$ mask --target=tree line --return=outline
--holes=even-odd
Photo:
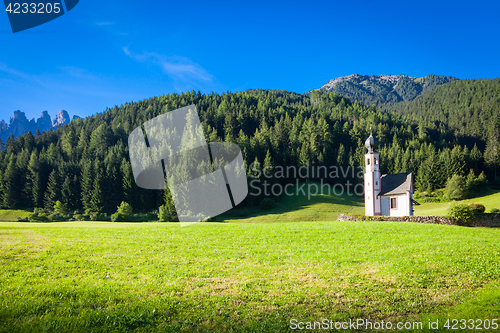
[[[144,190],[135,186],[128,153],[128,136],[132,130],[158,115],[187,105],[196,104],[207,142],[224,141],[236,143],[241,147],[249,176],[253,171],[248,168],[255,161],[260,166],[350,166],[363,165],[364,143],[372,128],[380,143],[382,173],[405,172],[410,169],[415,172],[417,189],[432,190],[445,186],[447,179],[455,174],[466,176],[472,171],[475,175],[485,172],[493,181],[494,167],[499,160],[498,154],[500,125],[486,114],[480,115],[491,133],[498,133],[490,137],[469,135],[469,131],[457,131],[456,124],[417,116],[412,118],[362,105],[334,93],[315,91],[308,96],[285,91],[269,90],[249,90],[237,93],[207,94],[193,91],[179,94],[170,94],[114,107],[91,117],[74,120],[70,124],[42,133],[26,133],[19,138],[9,137],[5,143],[0,142],[0,205],[4,208],[23,208],[36,207],[52,209],[58,200],[71,210],[85,210],[95,212],[113,213],[122,201],[130,203],[135,211],[151,211],[164,204],[174,209],[168,189],[164,191]],[[250,205],[258,204],[262,198],[249,196],[243,204]],[[276,179],[277,183],[288,179]]]

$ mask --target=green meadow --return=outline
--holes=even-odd
[[[100,222],[26,223],[0,222],[0,332],[271,332],[292,331],[292,322],[346,321],[360,319],[376,322],[406,323],[421,322],[425,331],[429,321],[440,320],[440,331],[449,331],[443,326],[448,319],[500,319],[500,229],[475,228],[395,222],[335,222],[339,212],[363,213],[360,198],[317,195],[308,200],[304,197],[285,198],[270,213],[241,218],[226,218],[224,222],[200,223],[181,228],[177,223],[122,223]],[[362,327],[352,331],[371,331]]]
[[[253,210],[243,209],[250,214],[243,214],[243,217],[236,217],[230,212],[222,215],[215,220],[221,222],[252,223],[270,223],[326,221],[335,221],[341,213],[345,213],[364,214],[364,201],[362,197],[355,196],[353,193],[338,195],[333,195],[333,190],[327,185],[323,185],[323,192],[319,183],[312,182],[307,184],[303,188],[305,194],[301,193],[296,186],[291,187],[289,193],[293,193],[296,195],[288,196],[283,196],[278,203],[277,207],[271,210],[264,212],[257,208]],[[318,195],[314,195],[317,191]]]
[[[475,203],[479,203],[484,205],[488,213],[492,208],[496,208],[500,209],[500,192],[489,191],[484,194],[480,196],[473,198],[460,201],[468,204]],[[419,206],[414,206],[415,215],[419,215],[446,216],[449,203],[444,203],[425,203]]]

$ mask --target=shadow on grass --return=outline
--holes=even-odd
[[[356,196],[354,193],[338,195],[332,190],[330,185],[324,184],[322,193],[319,183],[310,182],[309,185],[316,184],[320,190],[319,194],[310,196],[302,194],[294,195],[285,195],[278,199],[277,207],[270,210],[263,210],[258,207],[242,208],[236,208],[230,211],[220,215],[212,219],[213,222],[226,222],[230,220],[236,221],[259,217],[288,214],[311,208],[316,208],[318,213],[322,212],[331,213],[338,212],[337,216],[342,213],[351,212],[352,209],[361,209],[364,205],[364,197]],[[296,190],[297,186],[291,186],[288,193],[298,193]]]

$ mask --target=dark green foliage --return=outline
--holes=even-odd
[[[260,209],[265,210],[270,210],[276,207],[276,203],[273,199],[269,198],[266,198],[262,200],[260,204]]]
[[[172,213],[165,204],[159,207],[159,208],[157,216],[159,221],[162,222],[171,222],[175,221],[175,215],[174,217]]]
[[[497,179],[497,169],[500,162],[500,138],[498,133],[498,129],[494,129],[490,135],[487,142],[486,148],[484,154],[484,160],[486,164],[489,168],[493,170],[494,174],[494,178]]]
[[[1,184],[2,190],[1,194],[2,196],[2,203],[4,207],[12,208],[16,208],[21,206],[20,183],[21,185],[21,173],[17,166],[15,162],[16,160],[15,155],[9,154],[7,157],[9,161],[5,170],[2,174]]]
[[[151,212],[164,204],[172,218],[176,216],[172,198],[168,190],[158,191],[140,189],[135,185],[128,154],[128,134],[146,121],[166,112],[188,105],[196,104],[207,141],[232,141],[241,146],[249,177],[282,184],[291,180],[258,176],[262,169],[276,170],[278,166],[308,166],[359,165],[366,150],[363,145],[371,126],[380,143],[381,173],[405,172],[411,169],[416,176],[416,186],[421,192],[444,187],[448,178],[455,174],[465,177],[471,168],[476,175],[482,172],[493,176],[493,169],[485,169],[483,158],[487,140],[482,126],[476,135],[471,133],[468,123],[459,128],[452,127],[437,120],[431,121],[418,113],[407,119],[363,105],[333,93],[318,91],[312,92],[310,97],[285,91],[249,90],[244,92],[206,95],[193,92],[167,95],[114,107],[92,117],[73,121],[68,125],[33,137],[29,135],[7,139],[4,151],[0,151],[0,203],[7,208],[45,206],[51,210],[58,199],[69,210],[83,209],[88,212],[80,218],[91,219],[90,212],[112,214],[121,201],[129,202],[136,212]],[[398,88],[407,98],[419,91],[413,83],[403,80]],[[248,196],[243,205],[258,206],[265,196],[262,192],[259,196]],[[485,86],[485,94],[493,90],[489,81],[477,80],[473,84]],[[262,161],[260,167],[249,170],[253,161]],[[489,109],[485,107],[486,111],[474,111],[476,116],[488,115]],[[489,101],[491,96],[485,95],[482,100]]]
[[[449,180],[448,180],[446,185],[445,192],[449,199],[454,200],[459,200],[465,198],[467,194],[466,183],[465,179],[463,176],[454,174]]]
[[[52,210],[58,199],[59,201],[60,195],[60,183],[57,171],[53,170],[50,174],[47,189],[44,196],[44,207],[49,210]]]
[[[471,194],[475,194],[480,192],[486,189],[488,184],[488,183],[487,179],[483,171],[478,177],[475,177],[473,170],[471,169],[466,179],[466,188],[470,195]]]
[[[35,208],[33,213],[28,216],[29,221],[32,222],[49,222],[48,215],[44,209],[39,208]]]
[[[89,214],[91,222],[92,221],[110,221],[110,219],[106,213],[94,212],[92,212]]]
[[[448,131],[451,135],[450,137],[444,133],[442,139],[449,140],[460,136],[480,139],[483,147],[495,123],[494,119],[500,115],[500,104],[498,98],[500,94],[500,79],[482,79],[478,80],[459,80],[448,83],[435,88],[407,103],[403,103],[386,108],[396,112],[409,120],[420,120],[426,122],[430,131]]]

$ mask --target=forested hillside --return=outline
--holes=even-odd
[[[493,131],[498,130],[498,123],[500,116],[500,79],[482,79],[478,80],[464,80],[456,81],[437,87],[418,97],[410,102],[396,105],[389,109],[400,114],[406,119],[427,124],[445,125],[449,130],[453,130],[456,136],[467,136],[487,141],[490,136],[499,136]]]
[[[492,169],[487,166],[483,158],[485,145],[484,136],[466,134],[441,122],[427,123],[404,119],[399,116],[361,105],[333,93],[317,91],[308,96],[284,91],[249,90],[244,92],[206,95],[194,92],[166,95],[115,107],[92,117],[80,119],[38,136],[28,133],[16,139],[10,137],[0,153],[0,204],[6,208],[29,207],[52,208],[58,199],[69,209],[84,209],[96,212],[114,212],[122,200],[130,203],[135,210],[149,211],[171,201],[164,191],[141,190],[135,185],[129,160],[127,144],[128,134],[136,127],[161,114],[187,105],[196,104],[207,141],[231,141],[241,146],[247,166],[257,160],[262,166],[339,165],[344,166],[361,164],[365,153],[364,142],[372,128],[380,143],[382,173],[404,172],[411,168],[416,174],[417,187],[426,190],[443,186],[448,178],[455,174],[467,175],[471,168],[476,175],[485,170],[492,178]],[[261,198],[249,196],[244,204],[249,205],[258,204]],[[494,124],[490,119],[483,118],[483,123]],[[277,182],[289,181],[285,179],[273,179]]]

